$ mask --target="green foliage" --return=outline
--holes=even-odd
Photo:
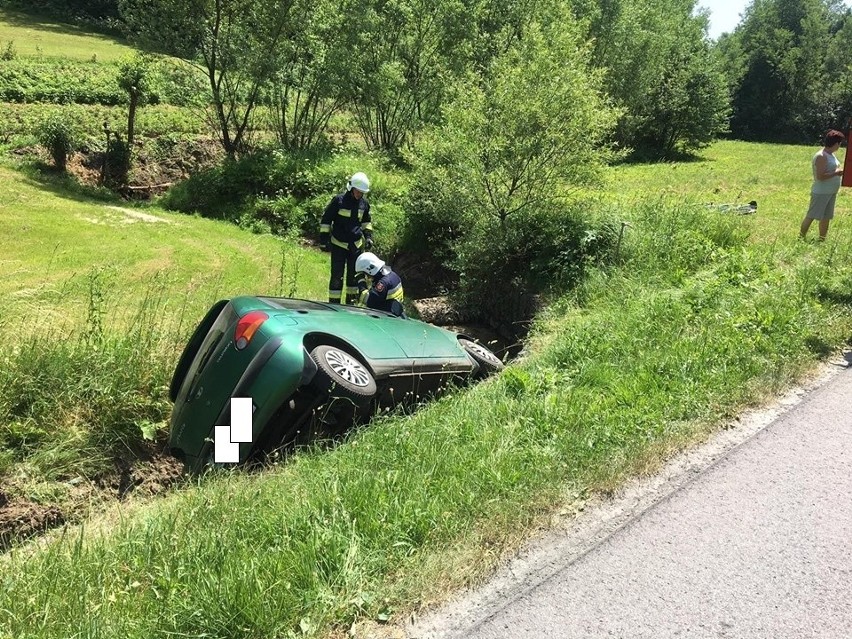
[[[648,200],[636,206],[633,218],[643,231],[636,238],[631,237],[626,253],[629,269],[636,271],[643,270],[651,277],[667,279],[672,286],[681,286],[686,279],[705,268],[713,268],[715,264],[731,259],[731,255],[739,253],[747,243],[749,234],[736,217],[730,217],[708,214],[708,208],[693,204],[666,205],[659,201]]]
[[[105,107],[97,105],[84,105],[24,104],[0,103],[0,130],[10,143],[20,146],[32,145],[36,142],[39,129],[44,121],[55,116],[66,119],[74,124],[75,131],[79,133],[80,145],[103,149],[105,141],[102,123],[107,122],[111,131],[120,130],[127,124],[127,107]],[[189,110],[165,105],[156,105],[140,110],[137,116],[137,130],[141,136],[155,139],[158,145],[172,145],[187,137],[196,137],[207,132],[207,125]]]
[[[0,54],[0,60],[7,62],[13,60],[17,58],[17,50],[15,46],[14,41],[9,40],[4,48]]]
[[[46,148],[56,167],[61,170],[65,169],[68,157],[74,152],[76,141],[76,135],[72,124],[58,113],[43,122],[38,132],[39,143]]]
[[[642,123],[634,133],[634,143],[637,154],[660,158],[670,158],[680,154],[688,154],[708,146],[719,134],[728,131],[729,96],[719,60],[715,57],[698,29],[694,29],[693,39],[679,43],[679,48],[670,54],[660,82],[650,90]]]
[[[117,82],[120,89],[128,94],[136,94],[140,106],[145,103],[151,90],[151,78],[153,59],[149,56],[138,54],[119,61],[118,65]]]
[[[536,254],[556,258],[552,269],[568,279],[572,267],[582,273],[585,256],[581,240],[588,229],[582,225],[571,228],[575,217],[562,218],[562,202],[572,189],[593,183],[608,155],[603,146],[616,115],[600,92],[601,75],[588,70],[588,52],[579,42],[577,30],[567,28],[568,22],[559,21],[548,26],[529,24],[524,38],[493,60],[482,85],[463,84],[445,111],[446,123],[422,136],[410,158],[418,187],[413,191],[406,234],[408,246],[455,270],[460,276],[462,294],[487,317],[498,307],[509,290],[518,286],[518,273],[531,274],[521,284],[528,293],[540,291],[555,273],[549,270],[538,277],[527,269]],[[566,264],[576,257],[573,267]]]
[[[115,80],[115,69],[110,65],[106,65],[69,61],[42,61],[27,59],[18,59],[0,66],[0,100],[11,102],[46,102],[115,105],[123,102],[125,98]]]
[[[460,287],[456,295],[466,308],[501,325],[528,319],[535,313],[530,296],[540,293],[562,292],[576,288],[584,281],[590,268],[611,262],[614,256],[618,231],[616,223],[590,217],[586,202],[568,208],[555,203],[551,206],[532,210],[498,234],[486,225],[475,225],[456,246],[457,256],[451,263],[459,270]]]
[[[286,39],[286,28],[292,21],[293,2],[271,3],[261,0],[220,0],[210,6],[202,0],[179,2],[172,0],[120,0],[120,10],[131,34],[141,43],[159,51],[198,62],[208,79],[211,102],[220,140],[226,153],[233,158],[247,150],[253,112],[261,96],[262,89],[273,76],[280,51]]]
[[[4,364],[0,369],[0,448],[13,451],[8,464],[25,464],[44,481],[81,476],[92,477],[106,470],[115,456],[141,450],[142,434],[139,425],[147,421],[161,422],[166,418],[169,405],[168,390],[174,350],[181,336],[170,334],[176,327],[162,321],[163,299],[150,297],[143,302],[129,328],[119,331],[105,321],[104,288],[109,282],[108,271],[94,271],[89,275],[88,312],[85,323],[70,331],[36,333],[24,337],[13,350],[4,352]],[[0,467],[0,477],[7,470]]]
[[[358,130],[370,146],[392,151],[398,150],[422,124],[437,121],[455,60],[467,58],[464,46],[470,36],[458,38],[457,22],[469,20],[463,3],[456,0],[404,0],[388,3],[371,0],[349,0],[343,7],[343,15],[358,16],[359,29],[344,30],[350,57],[345,63],[350,89],[340,94],[350,100]]]
[[[718,59],[710,54],[706,33],[706,16],[692,13],[696,3],[691,0],[615,0],[589,5],[588,34],[595,44],[591,63],[607,72],[607,92],[623,110],[615,137],[620,146],[637,149],[645,157],[664,157],[700,149],[726,129],[729,106],[725,79]]]
[[[372,206],[377,241],[390,252],[396,247],[402,224],[402,204],[407,196],[407,187],[402,179],[384,170],[382,162],[377,158],[360,154],[303,152],[265,149],[235,160],[227,160],[220,165],[199,173],[172,188],[162,199],[162,204],[168,208],[185,212],[197,212],[210,217],[228,219],[259,232],[271,231],[283,235],[297,230],[308,236],[315,236],[324,209],[332,196],[343,190],[347,176],[359,170],[367,172],[373,184],[369,197]]]
[[[40,60],[28,58],[17,58],[0,65],[0,101],[26,103],[42,102],[68,104],[72,103],[111,106],[127,103],[127,93],[117,80],[124,73],[120,65],[66,60]],[[163,61],[153,66],[148,76],[148,102],[152,104],[163,102],[178,105],[201,104],[205,87],[199,85],[199,78],[197,74],[173,71],[178,67]]]
[[[733,113],[731,123],[732,133],[740,139],[769,141],[810,142],[818,140],[827,129],[843,127],[852,113],[852,86],[850,82],[849,38],[852,33],[852,14],[837,3],[830,0],[756,0],[746,10],[742,23],[729,37],[723,49],[727,66],[733,70]]]
[[[292,21],[287,27],[288,36],[281,46],[274,76],[267,94],[272,105],[273,123],[279,142],[283,147],[293,150],[306,150],[323,144],[329,120],[344,104],[339,97],[349,91],[347,73],[351,55],[340,35],[340,11],[337,4],[326,1],[300,1],[292,11]]]

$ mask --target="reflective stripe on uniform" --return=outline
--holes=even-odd
[[[361,224],[363,230],[369,231],[373,231],[372,223],[370,222],[365,222]]]
[[[331,225],[329,224],[321,224],[320,227],[320,233],[330,233],[331,229]]]
[[[332,244],[341,248],[348,249],[349,247],[349,243],[341,241],[336,238],[333,235],[330,239]],[[359,238],[358,241],[353,243],[355,247],[360,248],[363,243],[363,238]]]
[[[337,212],[337,216],[338,215],[342,217],[352,217],[352,211],[349,209],[340,208]]]
[[[391,289],[387,293],[386,298],[390,300],[396,300],[402,302],[404,297],[402,283]]]

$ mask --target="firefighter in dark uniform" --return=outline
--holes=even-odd
[[[320,223],[320,239],[323,249],[331,252],[331,274],[329,282],[329,302],[340,303],[343,295],[344,268],[346,272],[346,290],[345,303],[356,302],[359,291],[364,287],[364,276],[356,272],[355,260],[365,250],[369,250],[373,244],[370,205],[364,196],[370,189],[369,180],[363,172],[357,172],[350,178],[345,192],[333,197],[325,209]]]
[[[386,265],[384,261],[371,252],[364,252],[356,259],[356,270],[359,274],[364,273],[371,279],[372,284],[369,288],[364,284],[360,294],[360,303],[370,308],[386,311],[400,317],[405,317],[403,306],[404,293],[401,278]]]

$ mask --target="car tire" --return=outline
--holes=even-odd
[[[333,399],[344,399],[349,400],[357,406],[362,406],[369,402],[375,395],[377,391],[377,385],[371,373],[363,363],[347,352],[332,346],[320,345],[313,349],[310,354],[318,369],[314,377],[312,384],[316,390],[326,394]]]
[[[463,338],[459,338],[459,343],[465,351],[479,366],[476,376],[478,378],[486,377],[502,370],[506,367],[501,360],[491,351],[486,347],[476,342]]]

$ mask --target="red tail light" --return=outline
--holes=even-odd
[[[268,315],[261,311],[252,311],[241,318],[238,322],[234,336],[234,340],[237,350],[242,350],[246,348],[261,325],[268,319]]]

